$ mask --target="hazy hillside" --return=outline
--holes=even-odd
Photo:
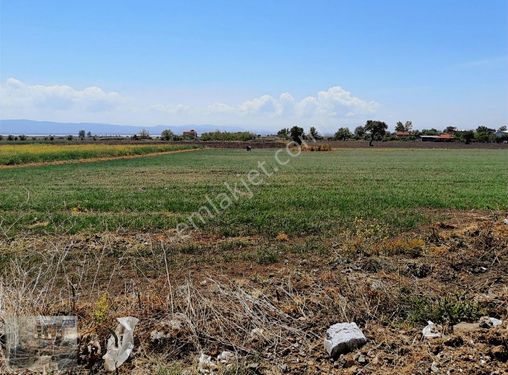
[[[177,134],[193,129],[200,133],[217,130],[240,131],[246,130],[239,127],[231,127],[207,124],[198,125],[194,124],[186,125],[168,125],[146,126],[141,125],[137,126],[100,123],[75,123],[42,121],[37,121],[22,119],[5,119],[0,121],[0,134],[12,134],[43,135],[50,134],[59,135],[76,134],[81,130],[89,131],[93,134],[100,135],[129,135],[138,133],[142,128],[146,129],[153,135],[159,135],[163,129],[170,129]]]

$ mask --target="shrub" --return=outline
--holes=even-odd
[[[330,144],[321,144],[319,145],[306,145],[302,146],[302,151],[332,151],[332,148]]]
[[[473,321],[484,315],[484,312],[476,301],[474,301],[466,295],[448,295],[436,300],[432,300],[425,297],[416,297],[411,299],[409,308],[408,319],[415,323],[426,323],[429,319],[435,323],[445,323],[453,325],[461,321]]]
[[[214,132],[206,132],[201,135],[201,140],[204,141],[247,141],[255,139],[256,135],[252,133],[248,132],[226,132],[216,131]]]
[[[279,261],[279,256],[278,252],[274,249],[270,248],[266,249],[262,249],[257,251],[256,258],[258,264],[270,264],[275,263]]]

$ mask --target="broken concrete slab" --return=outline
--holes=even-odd
[[[326,337],[324,341],[324,345],[325,349],[330,356],[335,359],[339,357],[340,354],[348,353],[365,344],[367,340],[363,333],[357,325],[358,324],[354,323],[338,323],[330,326],[326,332]]]
[[[490,328],[498,326],[502,324],[502,320],[491,317],[485,316],[484,316],[480,318],[479,322],[479,326],[482,328]]]

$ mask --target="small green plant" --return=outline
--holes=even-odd
[[[436,323],[447,323],[452,325],[462,321],[473,321],[484,315],[484,312],[477,302],[471,299],[466,295],[450,295],[434,300],[424,297],[416,297],[411,299],[408,316],[408,320],[414,323],[424,323],[430,320]]]
[[[158,375],[179,375],[183,373],[183,369],[180,363],[178,362],[173,362],[175,363],[165,364],[159,364],[157,367],[155,374]]]
[[[266,249],[262,249],[257,251],[256,258],[258,264],[270,264],[275,263],[279,261],[279,256],[278,252],[274,249],[270,248]]]

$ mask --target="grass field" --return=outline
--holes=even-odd
[[[104,345],[119,316],[134,316],[141,319],[135,331],[135,358],[122,365],[121,374],[195,373],[200,353],[215,355],[224,349],[234,352],[238,363],[220,373],[250,374],[254,364],[259,373],[279,374],[284,363],[288,374],[342,374],[347,368],[373,374],[403,374],[428,373],[435,362],[444,370],[448,365],[465,373],[476,373],[482,359],[485,373],[493,373],[506,363],[507,348],[499,345],[508,342],[507,324],[488,330],[496,342],[483,331],[470,337],[451,334],[454,323],[478,321],[483,314],[507,321],[508,226],[503,222],[508,204],[508,154],[505,150],[393,149],[369,148],[304,153],[291,159],[285,152],[278,154],[285,167],[275,161],[276,150],[201,149],[191,152],[143,156],[139,158],[0,168],[0,281],[0,298],[4,315],[75,315],[79,317],[80,354],[93,339]],[[323,339],[330,324],[355,321],[369,339],[365,346],[332,362],[323,350]],[[229,192],[225,182],[244,193],[237,203],[205,222],[187,238],[175,242],[173,228],[203,207]],[[445,326],[450,334],[434,343],[420,337],[428,319]],[[269,174],[259,186],[250,185],[252,196],[239,184],[249,171],[260,171],[259,162]],[[84,364],[103,373],[100,357],[84,355]],[[153,332],[168,332],[168,338],[153,339]],[[176,321],[181,329],[166,329]],[[359,349],[368,362],[359,360]]]
[[[500,150],[344,149],[331,152],[305,153],[295,158],[254,189],[252,199],[241,198],[238,203],[202,226],[205,230],[228,236],[251,234],[274,236],[281,231],[292,235],[323,234],[351,224],[357,217],[381,222],[396,231],[411,228],[425,221],[427,209],[486,209],[501,210],[507,208],[508,152]],[[115,230],[120,228],[150,230],[171,228],[205,204],[207,195],[212,199],[220,193],[227,192],[224,182],[233,184],[263,160],[270,171],[275,165],[274,150],[255,150],[250,153],[238,150],[207,149],[191,153],[152,156],[128,160],[117,160],[55,166],[42,166],[0,171],[0,211],[2,227],[13,233],[26,230],[33,231],[66,232]],[[136,152],[136,148],[109,146],[114,148],[106,153]],[[11,157],[4,151],[3,161]]]
[[[139,155],[151,153],[163,152],[190,148],[190,146],[180,145],[115,145],[99,144],[65,145],[37,144],[26,144],[22,145],[0,145],[0,165],[10,165],[46,162],[65,160],[83,159],[103,157],[112,157],[134,155]]]

